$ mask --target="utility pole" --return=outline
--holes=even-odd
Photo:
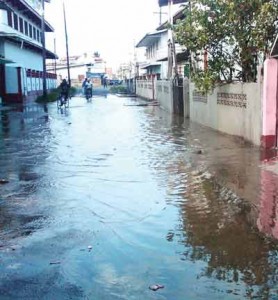
[[[68,82],[70,88],[71,86],[70,69],[69,63],[69,59],[68,42],[67,25],[66,20],[65,5],[63,1],[63,6],[64,18],[65,34],[66,44],[66,48],[67,64],[68,78]]]
[[[54,52],[55,56],[54,63],[54,74],[57,75],[57,70],[56,55],[56,38],[54,38]]]
[[[167,13],[166,12],[162,12],[162,8],[160,6],[160,11],[158,12],[154,12],[154,14],[159,14],[159,25],[163,24],[162,23],[162,16],[163,14],[167,15]]]
[[[44,2],[46,0],[41,0],[42,6],[41,24],[41,36],[42,50],[43,68],[43,97],[46,97],[47,95],[46,75],[46,56],[45,39],[45,18],[44,13],[45,15]]]
[[[169,30],[169,46],[170,48],[168,52],[169,53],[169,57],[171,54],[171,59],[169,60],[170,56],[169,58],[168,56],[168,61],[170,61],[168,68],[171,70],[168,69],[168,75],[169,79],[173,74],[173,70],[174,72],[174,76],[177,76],[178,72],[177,71],[177,61],[176,56],[175,41],[172,28],[174,22],[173,21],[173,14],[172,10],[173,6],[173,0],[168,0],[168,11],[169,17],[168,21],[171,27]],[[172,65],[170,65],[171,63],[172,61]]]

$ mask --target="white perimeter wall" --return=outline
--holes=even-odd
[[[225,133],[242,137],[246,140],[251,142],[256,145],[261,145],[262,121],[262,81],[259,77],[259,83],[236,83],[219,86],[211,94],[203,95],[196,91],[194,85],[187,80],[184,80],[184,116],[190,118],[191,120],[219,131]],[[172,82],[167,80],[159,80],[155,81],[153,86],[151,80],[138,80],[136,83],[136,94],[144,98],[152,100],[154,94],[155,98],[159,103],[161,108],[166,109],[169,113],[173,113],[173,99]]]
[[[137,95],[146,99],[153,100],[157,100],[159,103],[160,107],[164,109],[170,113],[173,113],[173,92],[172,81],[166,80],[154,80],[154,82],[151,80],[136,80],[136,93]]]
[[[157,99],[156,99],[159,103],[161,108],[162,108],[169,112],[169,113],[173,113],[173,88],[172,81],[166,80],[158,80],[156,83],[156,89]]]
[[[190,119],[194,121],[217,130],[226,133],[233,135],[240,136],[256,145],[260,145],[262,112],[261,101],[262,86],[261,83],[235,83],[221,86],[216,88],[212,94],[203,96],[195,91],[194,84],[191,83],[189,87],[190,101]]]
[[[154,84],[152,80],[136,80],[136,94],[141,97],[151,100],[156,99],[156,92],[153,88],[155,85],[155,81]]]

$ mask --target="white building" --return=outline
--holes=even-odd
[[[1,101],[10,102],[21,102],[25,100],[32,100],[42,93],[43,85],[43,59],[42,36],[42,18],[38,11],[41,11],[41,0],[0,0],[0,92]],[[56,86],[56,79],[54,74],[46,73],[45,75],[48,90]],[[45,31],[50,33],[54,31],[49,23],[45,21]],[[46,49],[46,58],[54,58],[55,54]]]
[[[82,83],[85,77],[89,77],[92,79],[94,86],[101,85],[101,81],[102,77],[106,74],[106,62],[101,58],[97,52],[96,53],[90,54],[85,53],[80,55],[69,56],[69,67],[71,82],[72,86],[80,86]],[[61,58],[57,61],[48,61],[47,66],[47,70],[57,74],[58,82],[65,78],[68,79],[68,75],[67,58]]]
[[[140,67],[145,70],[145,75],[155,75],[159,79],[168,79],[168,63],[169,41],[169,37],[168,22],[165,22],[157,28],[155,32],[148,33],[137,43],[136,48],[145,47],[146,63]],[[177,61],[177,71],[181,77],[183,76],[185,63],[188,59],[188,54],[185,48],[175,42],[175,49]],[[183,17],[183,11],[179,10],[173,17],[174,23],[179,19]]]
[[[146,55],[146,61],[145,65],[142,65],[141,68],[146,70],[146,74],[155,74],[162,78],[167,78],[167,69],[168,63],[164,61],[159,60],[168,57],[168,32],[167,28],[162,30],[158,30],[151,33],[147,33],[138,43],[136,46],[137,48],[142,47],[146,47],[145,57]]]

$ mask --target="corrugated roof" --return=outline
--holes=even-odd
[[[143,66],[141,66],[141,69],[148,69],[149,67],[160,66],[161,66],[161,63],[157,62],[152,62],[154,63],[148,63],[147,65]]]
[[[22,35],[19,34],[9,33],[0,32],[0,37],[4,37],[15,42],[26,46],[37,51],[37,52],[41,52],[42,50],[42,46],[29,40]],[[50,51],[46,49],[46,58],[49,59],[53,59],[58,58],[57,55]]]
[[[167,29],[163,29],[163,30],[156,31],[151,33],[148,33],[137,43],[136,48],[143,47],[148,47],[155,43],[156,41],[160,39],[162,33],[167,32]]]

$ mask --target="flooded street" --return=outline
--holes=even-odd
[[[278,196],[275,177],[268,178],[269,173],[258,165],[260,153],[257,149],[241,143],[236,144],[231,138],[211,131],[178,117],[173,117],[156,106],[135,106],[136,100],[110,96],[96,97],[89,103],[83,98],[72,98],[69,110],[58,111],[55,103],[44,106],[34,104],[0,111],[0,178],[7,179],[8,183],[0,185],[0,299],[95,299],[116,300],[167,299],[171,300],[212,299],[278,299],[278,233],[276,200]],[[165,287],[155,291],[148,288],[156,283]]]

